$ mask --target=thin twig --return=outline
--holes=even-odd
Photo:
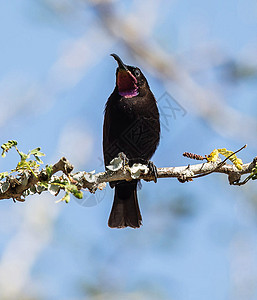
[[[211,170],[208,172],[204,174],[194,175],[196,176],[190,177],[191,179],[196,178],[202,177],[210,174],[217,171],[218,169],[224,165],[226,161],[232,157],[234,155],[242,150],[247,147],[247,144],[245,144],[245,145],[236,151],[234,152],[223,160],[223,161],[219,163],[215,169]]]

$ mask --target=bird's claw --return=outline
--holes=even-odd
[[[133,159],[129,159],[129,165],[131,168],[134,163],[138,163],[142,164],[147,165],[147,166],[149,169],[149,174],[154,176],[154,182],[157,183],[158,174],[157,169],[157,168],[152,161],[143,159],[141,158],[133,158],[135,159],[131,158]],[[144,179],[147,181],[149,180]]]
[[[152,161],[148,161],[148,163],[149,173],[153,175],[154,177],[154,182],[157,183],[158,174],[157,169],[157,168]]]

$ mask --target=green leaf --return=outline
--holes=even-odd
[[[47,189],[48,189],[48,183],[46,182],[38,182],[38,185],[43,187]]]
[[[49,180],[51,178],[53,171],[53,166],[51,165],[46,165],[46,170]]]
[[[17,171],[25,169],[28,169],[28,164],[27,166],[26,161],[22,161],[24,160],[20,161],[17,165],[16,170]]]
[[[65,190],[72,193],[75,191],[77,191],[77,186],[73,184],[67,183],[65,187]]]
[[[64,183],[60,178],[56,177],[58,178],[55,178],[49,182],[51,183],[63,185],[65,185],[65,181]]]
[[[81,199],[83,198],[83,192],[78,190],[74,191],[72,193],[76,198]]]
[[[38,162],[31,160],[26,162],[28,166],[32,169],[36,169],[39,168],[40,165],[36,163]]]
[[[71,202],[70,201],[70,193],[68,192],[66,192],[63,198],[56,202],[65,201],[67,203]]]
[[[42,152],[40,152],[40,149],[42,148],[39,147],[34,149],[30,151],[29,151],[28,155],[33,155],[37,161],[41,164],[43,164],[43,161],[38,157],[44,156],[46,155]]]
[[[38,147],[34,149],[29,151],[30,154],[35,154],[42,149],[39,147]]]
[[[43,164],[43,161],[36,155],[34,155],[34,156],[38,163]]]
[[[1,173],[0,174],[0,180],[1,180],[9,175],[9,173],[7,172],[3,172]]]
[[[44,156],[46,155],[42,152],[38,151],[35,155],[40,156]],[[40,149],[40,148],[39,147],[39,149]]]
[[[257,162],[254,168],[253,167],[251,174],[249,176],[252,180],[256,180],[257,178]]]
[[[21,151],[19,151],[19,154],[21,158],[21,161],[25,161],[28,157],[29,159],[29,155],[24,153]]]
[[[78,187],[76,185],[72,184],[70,184],[68,183],[65,187],[65,191],[73,194],[76,198],[81,199],[83,198],[83,194],[79,189],[78,191]]]
[[[1,155],[3,156],[1,157],[5,157],[7,152],[13,147],[17,146],[17,141],[13,140],[9,140],[8,142],[1,145],[1,149],[3,150]]]

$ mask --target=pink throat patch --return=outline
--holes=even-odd
[[[139,94],[136,88],[135,90],[122,92],[119,92],[120,95],[126,98],[131,98],[137,96]]]

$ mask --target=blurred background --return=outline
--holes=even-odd
[[[44,163],[51,164],[64,155],[75,165],[75,171],[81,170],[101,172],[104,168],[102,157],[102,129],[104,106],[115,85],[116,62],[109,54],[115,52],[128,64],[140,67],[146,76],[159,104],[162,125],[161,142],[153,160],[158,167],[186,165],[193,162],[181,156],[184,151],[206,155],[216,148],[225,147],[234,151],[247,143],[248,147],[238,155],[245,163],[251,161],[257,152],[257,92],[257,4],[256,0],[196,1],[68,0],[13,0],[2,2],[0,12],[0,116],[1,144],[10,139],[18,140],[19,149],[25,152],[39,146],[45,154]],[[107,223],[113,199],[113,191],[109,187],[93,196],[85,192],[83,201],[72,198],[69,204],[54,202],[59,199],[47,193],[28,197],[25,203],[13,203],[11,199],[0,202],[0,299],[44,300],[57,299],[123,299],[228,300],[257,300],[257,186],[253,180],[243,187],[229,186],[226,175],[214,174],[181,185],[176,179],[161,179],[157,184],[144,182],[139,194],[144,226],[137,230],[129,229],[116,230],[108,228]],[[16,166],[18,158],[14,150],[0,160],[0,172],[8,171]]]

